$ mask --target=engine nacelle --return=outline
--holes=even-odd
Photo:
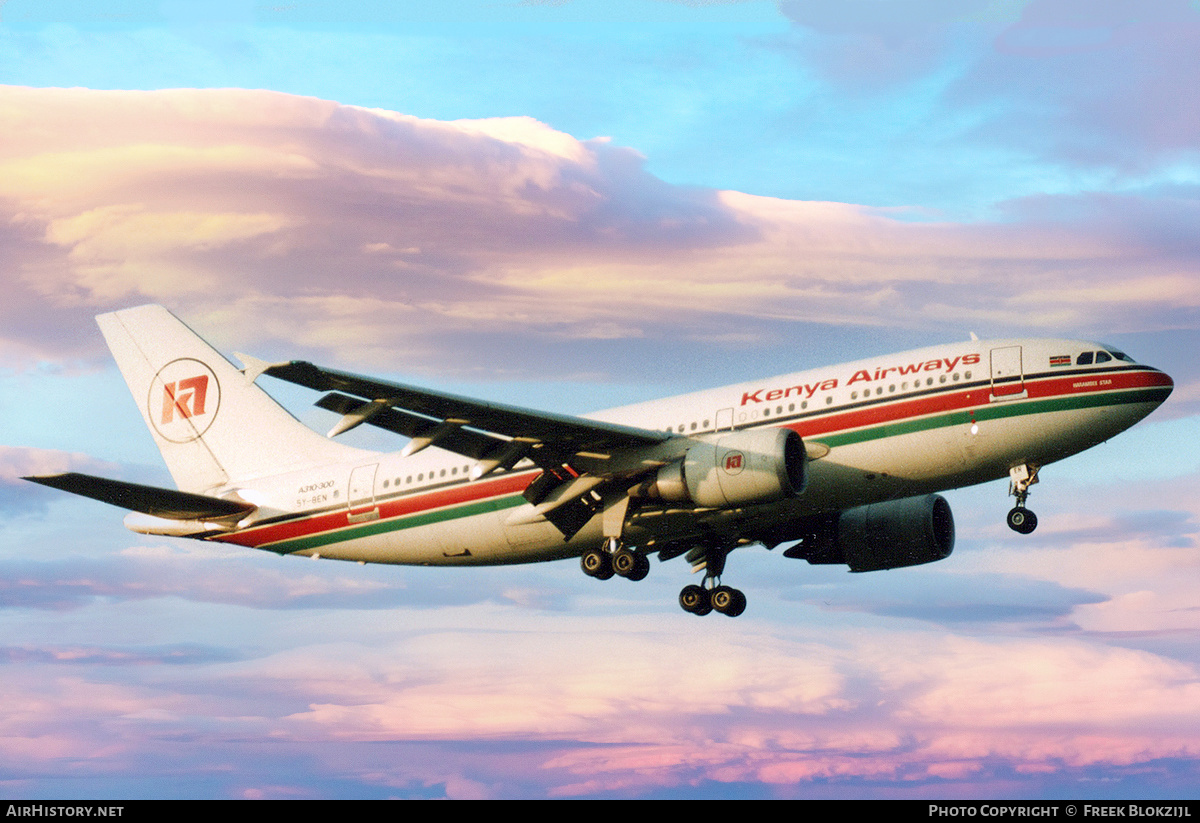
[[[925,564],[944,559],[952,553],[955,537],[953,518],[948,502],[939,495],[931,494],[858,507],[824,518],[804,536],[802,544],[786,552],[787,556],[804,558],[815,564],[844,563],[855,573]]]
[[[642,494],[655,499],[710,508],[724,508],[742,505],[771,502],[796,496],[803,492],[807,481],[807,464],[804,444],[798,434],[786,428],[766,428],[733,433],[691,446],[682,458],[661,468],[653,480],[642,488]]]

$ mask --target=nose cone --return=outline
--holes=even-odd
[[[1156,369],[1152,369],[1147,375],[1148,379],[1146,385],[1149,390],[1150,397],[1155,402],[1156,406],[1162,404],[1170,395],[1174,388],[1174,382],[1172,378],[1164,372]]]

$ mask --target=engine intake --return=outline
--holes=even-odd
[[[803,558],[814,564],[847,564],[852,572],[882,570],[924,564],[944,559],[952,553],[955,537],[953,518],[948,502],[939,495],[932,494],[858,507],[823,518],[809,525],[800,545],[785,552],[786,556]]]
[[[708,508],[727,508],[741,505],[773,502],[802,494],[807,482],[807,462],[804,444],[796,432],[783,428],[766,428],[733,433],[691,446],[682,458],[661,468],[653,479],[639,490],[644,497]]]

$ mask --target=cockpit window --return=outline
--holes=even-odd
[[[1121,361],[1133,363],[1133,359],[1123,352],[1115,349],[1109,349],[1109,353],[1116,359]]]
[[[1093,352],[1088,351],[1080,354],[1077,358],[1076,365],[1091,365],[1093,362]]]
[[[1096,354],[1096,364],[1107,362],[1113,359],[1107,352],[1103,351],[1097,351]]]

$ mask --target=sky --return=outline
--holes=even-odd
[[[845,0],[841,2],[588,2],[330,3],[4,2],[0,7],[0,433],[0,797],[423,798],[1195,798],[1200,780],[1200,630],[1200,240],[1200,2],[1043,0]],[[1177,388],[1153,416],[1112,441],[1044,470],[1030,500],[1041,526],[1027,537],[1005,528],[1006,483],[949,491],[959,533],[954,555],[933,565],[854,576],[754,547],[733,553],[724,578],[749,598],[744,616],[693,618],[675,604],[687,563],[656,563],[645,582],[589,580],[574,563],[445,570],[341,564],[127,533],[119,510],[22,482],[19,476],[73,470],[163,485],[170,481],[92,319],[97,313],[152,302],[164,304],[224,351],[318,363],[535,408],[575,413],[979,335],[1102,339],[1171,374]],[[304,390],[271,384],[272,394],[320,432],[333,422]],[[385,434],[356,430],[345,437],[368,448],[399,449]]]

